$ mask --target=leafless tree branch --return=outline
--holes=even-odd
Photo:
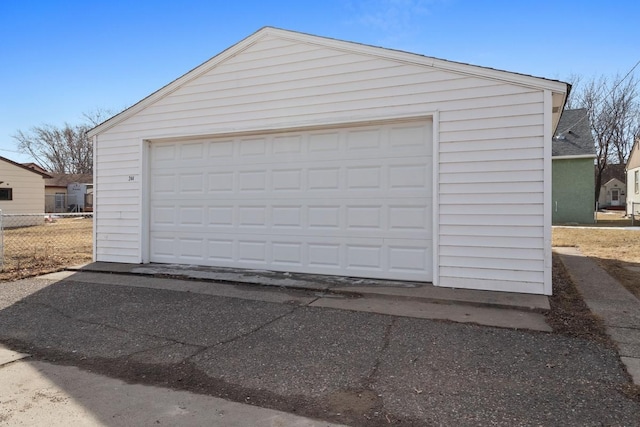
[[[640,95],[638,91],[639,80],[632,75],[623,77],[617,76],[613,79],[604,77],[594,78],[583,83],[581,77],[573,75],[569,78],[573,85],[573,90],[567,103],[568,108],[587,108],[590,124],[596,145],[596,181],[595,196],[598,201],[602,178],[602,174],[608,164],[625,164],[628,159],[629,153],[635,139],[640,133]]]
[[[92,173],[93,167],[93,152],[92,141],[86,136],[86,132],[111,115],[107,110],[98,109],[94,111],[82,114],[86,122],[78,125],[73,125],[66,123],[61,127],[48,124],[33,127],[27,132],[20,130],[12,137],[17,141],[18,150],[31,156],[40,166],[53,173],[67,173],[71,174]]]

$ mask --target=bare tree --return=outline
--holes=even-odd
[[[608,164],[626,164],[634,139],[640,135],[640,95],[638,91],[638,80],[632,74],[624,77],[617,76],[613,79],[603,77],[591,79],[582,86],[580,76],[571,76],[570,79],[574,85],[572,93],[569,98],[567,104],[568,108],[585,108],[588,112],[588,116],[596,145],[596,175],[595,196],[598,201],[603,172]]]
[[[99,125],[107,119],[111,117],[115,114],[112,110],[101,108],[96,108],[96,109],[83,113],[82,115],[88,125],[92,128]]]
[[[40,166],[53,173],[88,174],[92,173],[93,167],[93,151],[92,142],[86,135],[87,131],[97,125],[106,117],[110,115],[107,110],[97,110],[84,114],[85,123],[74,125],[66,123],[61,127],[48,124],[33,127],[27,132],[19,131],[12,137],[18,142],[18,150],[31,156]]]
[[[571,85],[572,89],[569,93],[565,105],[565,109],[570,109],[583,108],[582,105],[579,105],[580,101],[578,98],[578,89],[583,79],[581,75],[575,73],[570,75],[564,80]]]

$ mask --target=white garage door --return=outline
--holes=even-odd
[[[410,122],[307,131],[168,142],[153,142],[150,146],[150,262],[202,265],[425,281],[432,281],[432,188],[432,121],[414,122]]]

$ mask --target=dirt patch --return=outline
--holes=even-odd
[[[582,298],[557,254],[553,254],[553,294],[549,299],[551,309],[546,316],[547,323],[552,327],[554,333],[572,337],[590,340],[603,344],[611,348],[615,348],[615,344],[611,340],[606,333],[603,321],[592,313]]]
[[[617,349],[616,345],[606,333],[604,322],[590,311],[566,270],[558,255],[553,253],[553,295],[549,299],[551,308],[547,315],[547,322],[552,328],[554,333],[572,337],[585,339],[597,342],[607,347]],[[628,398],[640,402],[640,387],[632,383],[630,378],[630,383],[621,385],[620,392]]]
[[[381,407],[381,399],[373,390],[342,390],[331,394],[326,399],[326,403],[330,411],[340,414],[365,414],[371,412],[377,407]]]

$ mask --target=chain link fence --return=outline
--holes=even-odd
[[[59,269],[65,267],[90,262],[92,258],[93,238],[93,213],[22,214],[8,214],[0,212],[0,267],[1,265],[0,279],[11,279],[39,274]]]
[[[92,212],[93,210],[93,193],[81,194],[75,194],[58,193],[54,194],[49,194],[45,195],[45,212],[49,213]]]

